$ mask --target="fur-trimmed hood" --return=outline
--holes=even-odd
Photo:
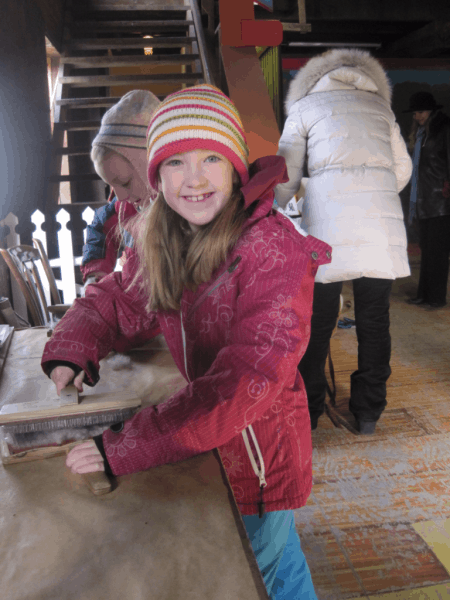
[[[285,104],[286,115],[294,103],[306,96],[322,78],[332,71],[342,69],[339,75],[346,74],[342,80],[347,89],[363,89],[376,93],[390,104],[392,94],[390,81],[380,63],[367,51],[355,49],[335,49],[310,59],[307,64],[298,71],[290,85]],[[358,77],[358,73],[364,77]]]

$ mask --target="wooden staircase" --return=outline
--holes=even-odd
[[[49,192],[46,213],[52,214],[58,207],[61,183],[70,182],[72,203],[94,206],[105,202],[105,186],[95,172],[89,157],[92,140],[99,128],[101,119],[105,111],[117,102],[127,89],[151,89],[161,100],[170,92],[199,83],[213,83],[204,40],[199,8],[196,0],[166,0],[166,2],[146,0],[68,0],[66,10],[66,23],[54,107],[53,153],[51,163]],[[61,175],[62,160],[65,155],[69,160],[69,174]],[[146,48],[152,48],[152,55],[145,52]]]

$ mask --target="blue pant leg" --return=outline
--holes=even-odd
[[[316,600],[308,567],[300,546],[300,541],[295,530],[293,512],[294,511],[279,511],[267,513],[261,520],[258,516],[243,516],[243,520],[268,592],[272,600],[294,600],[298,598],[303,600]],[[281,595],[273,589],[281,590]],[[292,595],[285,595],[285,591],[290,593]],[[286,547],[290,548],[285,555]]]
[[[283,553],[272,589],[272,595],[274,600],[317,600],[309,568],[301,548],[300,540],[295,527],[294,515],[292,513],[292,520],[288,540]]]
[[[254,552],[268,592],[270,594],[288,537],[289,533],[290,515],[291,511],[277,511],[267,513],[260,519],[258,515],[246,516],[242,517]]]

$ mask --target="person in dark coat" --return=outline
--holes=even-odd
[[[418,92],[411,96],[409,108],[403,112],[414,113],[409,145],[413,158],[413,175],[411,181],[410,209],[408,221],[410,225],[417,219],[419,227],[419,240],[421,251],[421,261],[419,283],[416,297],[408,300],[410,304],[426,306],[430,309],[438,309],[446,305],[446,297],[449,266],[450,240],[450,118],[439,110],[443,105],[438,105],[432,94],[427,92]]]

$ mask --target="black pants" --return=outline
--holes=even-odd
[[[419,240],[421,251],[421,259],[419,283],[417,294],[417,298],[422,298],[428,303],[435,303],[442,304],[446,302],[446,298],[449,266],[450,240],[450,214],[445,216],[435,217],[419,220],[419,232],[420,236]]]
[[[358,342],[358,370],[351,375],[351,387],[350,410],[359,421],[377,421],[386,406],[386,383],[391,373],[390,365],[391,341],[389,330],[389,301],[392,284],[392,280],[363,277],[353,280],[353,284],[356,330]],[[313,313],[311,325],[311,337],[307,350],[298,367],[306,386],[310,414],[313,427],[324,410],[326,387],[325,365],[331,336],[338,317],[340,297],[343,282],[325,284],[316,283],[314,287]]]

